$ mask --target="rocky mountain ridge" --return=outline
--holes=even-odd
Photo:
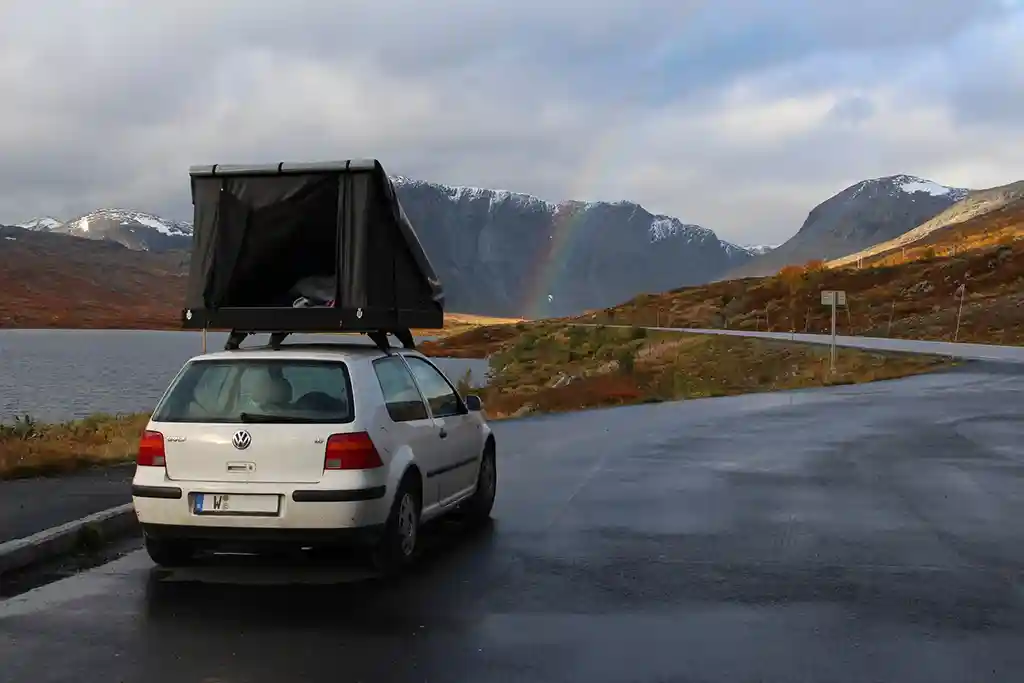
[[[445,286],[448,310],[502,316],[558,316],[615,304],[637,294],[702,283],[754,257],[756,251],[718,239],[713,231],[666,215],[652,214],[634,202],[548,202],[530,195],[500,190],[444,185],[395,176],[393,180],[400,199]],[[19,226],[27,229],[116,242],[134,250],[159,252],[190,249],[192,225],[142,212],[123,209],[102,209],[64,223],[52,217],[34,219]]]

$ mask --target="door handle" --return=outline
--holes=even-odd
[[[440,438],[444,439],[445,438],[446,438],[448,434],[446,430],[443,428],[441,428],[439,434]]]

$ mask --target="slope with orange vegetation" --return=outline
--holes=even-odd
[[[116,243],[11,228],[0,228],[0,328],[131,329],[180,329],[180,303],[184,301],[187,276],[187,255],[182,252],[155,253],[130,250]],[[483,324],[513,323],[518,320],[448,312],[445,317],[444,331],[423,330],[422,335],[436,335],[464,331]]]
[[[938,228],[908,243],[885,248],[859,259],[860,267],[890,266],[928,258],[953,255],[984,249],[997,245],[1010,244],[1024,236],[1024,199],[1019,199],[984,214],[961,222]],[[828,262],[827,267],[849,267],[857,265],[856,255]]]
[[[837,329],[840,334],[945,340],[953,338],[958,306],[957,287],[966,282],[966,294],[958,340],[1005,344],[1024,344],[1024,245],[1008,244],[965,252],[953,257],[923,259],[896,266],[828,270],[820,262],[812,267],[787,267],[773,277],[718,282],[703,286],[685,288],[658,295],[642,295],[622,305],[573,318],[582,322],[600,322],[650,326],[689,327],[824,333],[830,330],[830,309],[820,304],[820,290],[846,290],[848,306],[838,312]]]
[[[3,228],[0,238],[0,328],[114,328],[165,329],[179,326],[179,309],[166,303],[183,300],[185,285],[184,254],[136,252],[114,243]]]

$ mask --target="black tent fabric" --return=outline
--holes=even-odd
[[[443,324],[444,290],[414,229],[400,203],[388,175],[378,160],[254,166],[207,166],[190,168],[194,209],[194,235],[183,323],[187,327],[233,328],[248,331],[320,331],[346,329],[440,328]]]

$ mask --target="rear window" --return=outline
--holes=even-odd
[[[354,419],[352,395],[348,369],[342,362],[332,362],[278,359],[233,360],[220,361],[206,360],[194,361],[186,366],[155,411],[153,419],[159,422],[234,423],[347,423]]]

